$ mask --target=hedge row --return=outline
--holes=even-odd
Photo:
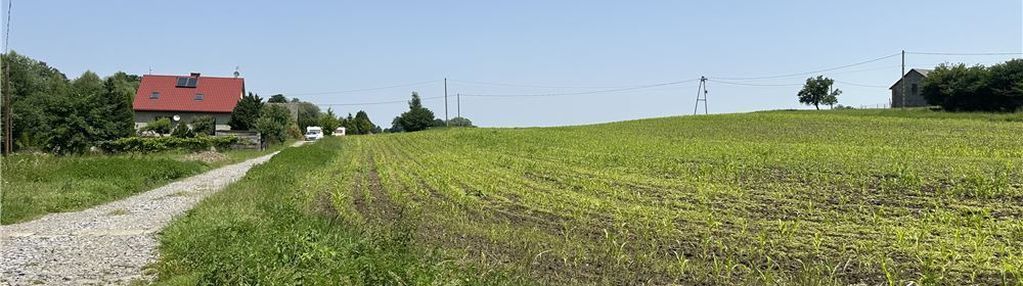
[[[233,136],[216,137],[208,136],[202,136],[191,138],[165,137],[130,137],[109,141],[101,142],[98,147],[106,152],[113,153],[133,152],[136,153],[148,153],[172,150],[203,151],[212,148],[219,150],[229,149],[231,145],[237,143],[239,139]]]

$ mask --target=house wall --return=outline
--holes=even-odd
[[[188,112],[155,111],[135,111],[135,128],[139,129],[145,126],[147,123],[156,119],[165,117],[170,118],[178,114],[181,118],[181,122],[187,123],[197,116],[206,115],[212,116],[215,120],[216,126],[216,130],[230,130],[228,123],[232,113],[210,113]]]
[[[892,88],[891,105],[893,107],[903,107],[903,90],[909,95],[905,99],[905,107],[922,107],[929,106],[922,94],[923,81],[924,77],[920,74],[916,72],[910,72],[904,77],[902,81],[897,84]],[[907,85],[904,90],[903,88],[903,84]]]

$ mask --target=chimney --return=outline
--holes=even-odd
[[[196,72],[192,72],[191,74],[190,72],[190,77],[197,78],[200,76],[200,73]]]

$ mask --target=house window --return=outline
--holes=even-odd
[[[911,94],[915,95],[918,94],[918,85],[914,83],[914,84],[911,85]]]
[[[150,96],[150,99],[158,99],[160,95],[160,93],[156,91],[153,91]]]
[[[194,100],[199,101],[205,100],[204,99],[204,94],[202,93],[199,93],[195,94]]]

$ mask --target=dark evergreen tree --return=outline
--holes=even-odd
[[[228,123],[232,130],[249,130],[254,129],[256,120],[260,117],[264,104],[261,98],[257,95],[250,92],[250,93],[242,98],[235,107],[232,112],[231,118]]]
[[[435,118],[433,112],[422,106],[421,99],[417,92],[412,92],[412,98],[409,102],[409,111],[402,113],[399,117],[399,122],[402,130],[406,132],[412,132],[424,130],[428,128],[432,125]]]

